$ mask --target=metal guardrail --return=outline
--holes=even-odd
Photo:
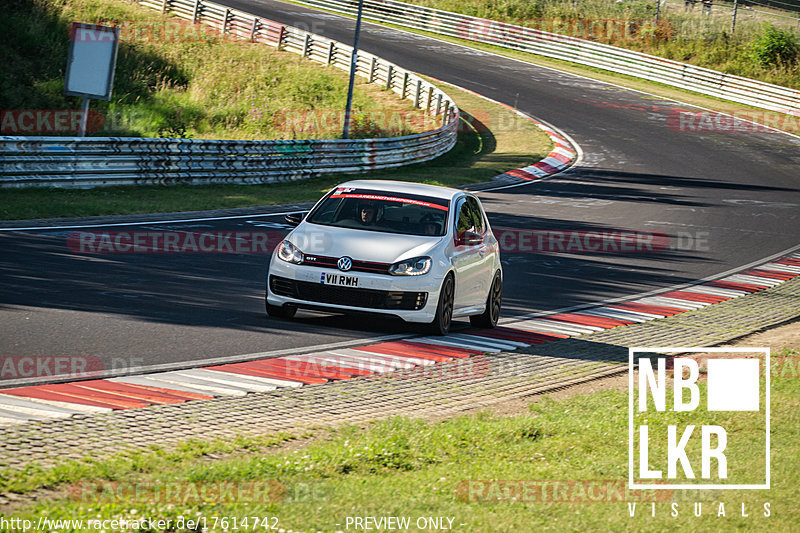
[[[800,115],[800,91],[625,49],[568,36],[471,16],[390,0],[364,0],[363,18],[377,22],[392,24],[544,56],[585,65],[669,85],[763,109],[796,115]],[[351,15],[357,12],[357,0],[293,0],[294,2],[325,10]]]
[[[0,136],[0,187],[42,186],[72,188],[138,184],[179,184],[235,183],[249,184],[296,180],[326,173],[357,172],[396,167],[429,160],[447,152],[456,142],[459,111],[448,95],[415,74],[371,54],[359,52],[357,58],[357,74],[394,92],[441,121],[442,126],[432,131],[400,137],[369,139],[232,141],[218,140],[95,137],[87,138]],[[302,30],[202,0],[138,0],[141,5],[200,23],[211,24],[224,33],[294,52],[312,60],[350,71],[352,47]]]

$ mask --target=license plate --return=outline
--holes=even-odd
[[[321,273],[321,284],[350,287],[358,287],[359,279],[357,276],[353,276],[334,273]]]

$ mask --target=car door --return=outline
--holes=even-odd
[[[481,225],[485,228],[485,224],[481,224],[482,216],[480,209],[475,211],[477,204],[475,200],[467,196],[457,199],[453,225],[454,250],[452,260],[455,271],[456,284],[455,289],[454,304],[455,312],[481,306],[486,295],[486,290],[481,291],[482,277],[485,266],[485,252],[481,250],[484,242],[465,242],[465,236],[469,232],[480,234]]]
[[[476,269],[475,292],[476,301],[475,305],[484,306],[494,272],[495,257],[497,253],[497,248],[496,241],[490,231],[488,222],[479,201],[473,196],[467,196],[467,202],[470,206],[475,222],[476,231],[481,237],[481,242],[477,245],[479,258]]]

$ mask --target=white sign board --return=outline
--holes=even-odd
[[[95,99],[110,100],[111,96],[120,32],[119,28],[101,26],[74,22],[71,27],[70,34],[71,42],[67,67],[64,94],[69,95]]]

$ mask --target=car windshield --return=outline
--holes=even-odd
[[[445,199],[383,191],[340,187],[332,191],[310,214],[307,221],[315,224],[380,232],[425,236],[445,236],[450,200]]]

